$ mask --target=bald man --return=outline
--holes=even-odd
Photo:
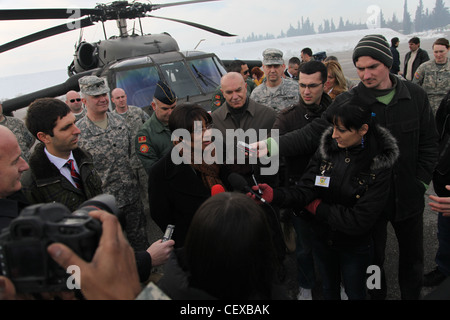
[[[230,154],[231,148],[236,150],[235,141],[226,141],[227,134],[226,133],[227,129],[235,130],[240,129],[244,130],[245,132],[253,130],[258,139],[261,132],[265,130],[268,136],[276,119],[277,113],[273,108],[258,103],[247,96],[247,85],[242,75],[236,72],[229,72],[221,78],[221,89],[226,102],[218,109],[212,113],[214,128],[220,130],[225,140],[226,153]],[[245,165],[236,165],[231,171],[240,170],[237,172],[246,177],[249,183],[253,184],[252,173],[254,173],[259,181],[269,181],[267,176],[263,178],[260,175],[260,165],[253,166],[247,164]],[[250,143],[252,141],[245,141]]]
[[[29,167],[25,160],[21,156],[22,152],[20,148],[16,137],[13,132],[6,127],[0,126],[0,153],[0,230],[8,226],[12,220],[18,216],[20,212],[27,204],[26,200],[21,192],[22,185],[20,180],[23,172],[29,169]]]
[[[225,99],[224,107],[219,109],[212,114],[213,121],[215,128],[221,130],[225,138],[227,129],[242,129],[245,131],[249,129],[265,129],[270,130],[276,118],[276,113],[274,109],[265,106],[256,102],[247,96],[247,85],[242,75],[236,72],[229,72],[221,78],[221,90]]]
[[[72,90],[66,93],[66,99],[65,103],[68,105],[72,112],[75,116],[77,121],[83,117],[84,117],[86,113],[86,109],[83,106],[79,92]]]

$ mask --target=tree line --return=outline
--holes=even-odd
[[[449,8],[445,6],[444,0],[436,0],[435,6],[432,10],[424,8],[423,1],[421,0],[415,11],[414,16],[409,12],[407,0],[404,0],[403,16],[401,21],[395,13],[389,20],[385,18],[382,10],[376,13],[377,26],[383,28],[389,28],[400,32],[404,34],[410,34],[416,32],[422,32],[428,30],[432,30],[446,27],[450,22],[450,15]],[[352,22],[341,17],[335,23],[334,19],[324,19],[322,23],[316,28],[313,22],[308,18],[301,17],[296,26],[290,25],[289,29],[285,31],[282,30],[278,36],[272,34],[258,35],[254,33],[246,37],[235,40],[238,43],[274,39],[326,33],[356,30],[369,29],[368,22]]]

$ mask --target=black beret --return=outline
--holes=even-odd
[[[160,80],[157,82],[155,91],[154,95],[154,98],[167,105],[171,105],[175,103],[177,99],[177,97],[174,91],[164,82]]]

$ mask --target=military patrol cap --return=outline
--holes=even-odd
[[[174,91],[164,82],[160,80],[159,80],[156,86],[154,97],[155,98],[161,102],[167,105],[171,105],[175,103],[177,99],[177,97]]]
[[[283,52],[277,49],[271,48],[267,49],[263,52],[263,64],[266,65],[284,65]]]
[[[102,78],[95,76],[85,76],[81,78],[80,78],[78,82],[79,82],[80,91],[84,94],[91,96],[93,96],[100,95],[111,92],[108,86]]]

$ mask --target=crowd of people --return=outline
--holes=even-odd
[[[68,91],[64,99],[50,98],[38,99],[29,105],[25,121],[3,115],[0,107],[0,229],[6,230],[25,207],[33,204],[59,202],[73,212],[85,201],[106,193],[114,196],[117,214],[97,209],[89,214],[101,222],[103,231],[92,261],[85,261],[69,247],[58,242],[47,247],[48,255],[63,268],[76,264],[82,269],[79,299],[137,299],[340,300],[387,299],[387,285],[384,267],[388,222],[394,227],[398,248],[400,298],[407,300],[422,299],[422,286],[447,286],[450,273],[450,70],[448,58],[449,40],[438,38],[432,46],[434,61],[420,46],[420,38],[411,38],[402,73],[397,37],[388,42],[383,35],[373,34],[362,37],[351,54],[360,82],[348,79],[336,57],[315,60],[311,48],[302,48],[299,57],[286,58],[281,50],[269,47],[262,54],[262,66],[250,68],[245,61],[235,60],[228,68],[210,103],[210,110],[195,103],[178,103],[178,97],[166,82],[158,81],[151,102],[152,114],[127,103],[126,92],[120,88],[110,89],[103,79],[96,76],[86,76],[79,79],[80,92]],[[438,215],[438,250],[436,254],[436,269],[424,276],[423,221],[425,193],[432,183],[435,192],[429,205]],[[0,299],[16,299],[22,295],[14,289],[14,277],[0,276]],[[175,226],[172,239],[151,241],[147,226],[154,222],[163,232],[169,224]],[[380,287],[367,288],[367,268],[374,265],[380,269]],[[279,170],[266,175],[267,160],[277,163]],[[157,280],[151,278],[153,269],[161,265],[163,272]],[[439,295],[450,299],[450,291],[440,289]],[[236,147],[240,141],[249,148],[240,152]],[[228,134],[252,131],[253,135]]]

